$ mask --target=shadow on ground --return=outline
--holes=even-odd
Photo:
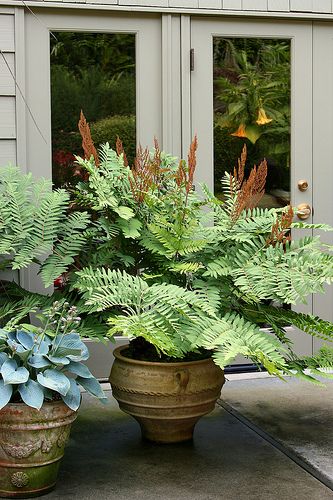
[[[56,490],[45,497],[52,499],[105,499],[170,500],[255,499],[271,499],[324,500],[333,498],[332,492],[279,451],[219,406],[211,415],[203,418],[197,425],[193,442],[175,445],[155,445],[141,440],[139,425],[131,418],[122,414],[109,393],[109,404],[102,405],[85,394],[79,417],[73,428],[62,466]]]

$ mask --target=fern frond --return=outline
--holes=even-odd
[[[258,313],[263,315],[263,320],[270,324],[274,322],[281,327],[288,325],[292,325],[304,332],[310,335],[321,339],[331,341],[333,340],[333,323],[330,322],[313,315],[280,308],[276,308],[271,306],[260,306]]]
[[[174,357],[182,357],[184,354],[182,350],[174,343],[167,328],[163,328],[163,325],[157,323],[153,313],[148,311],[139,315],[134,314],[129,316],[118,316],[114,318],[110,318],[109,322],[112,326],[109,331],[110,336],[120,333],[131,339],[138,337],[142,337],[156,347],[158,351],[162,352]]]
[[[89,215],[85,212],[75,212],[70,214],[65,222],[60,226],[58,241],[56,245],[54,246],[52,255],[46,258],[41,267],[41,275],[45,286],[47,287],[53,284],[54,280],[68,269],[69,266],[74,262],[74,258],[80,253],[86,242],[86,236],[84,232],[89,222]]]
[[[196,272],[204,267],[201,263],[195,262],[181,262],[177,263],[174,263],[168,268],[172,271],[182,274],[192,273],[196,273]]]
[[[304,229],[321,230],[326,232],[328,231],[332,231],[333,229],[330,225],[324,224],[314,224],[302,222],[293,222],[291,226],[292,229]]]
[[[139,277],[130,275],[125,272],[101,268],[96,270],[90,267],[76,273],[77,279],[74,286],[79,289],[86,303],[91,307],[91,311],[101,311],[116,306],[123,306],[126,308],[139,307],[142,299],[142,295],[148,287],[147,283]]]

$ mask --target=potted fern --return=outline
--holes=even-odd
[[[139,421],[144,437],[159,442],[172,442],[190,439],[198,417],[212,409],[224,381],[222,370],[240,353],[278,377],[292,374],[313,381],[323,368],[332,365],[332,351],[328,348],[312,358],[301,359],[293,352],[291,340],[286,335],[285,326],[291,324],[310,334],[331,341],[333,325],[313,316],[295,312],[281,305],[305,302],[309,294],[323,291],[323,284],[333,281],[332,257],[328,250],[324,252],[317,237],[308,237],[295,241],[291,240],[290,231],[295,228],[331,230],[328,226],[293,223],[294,211],[290,206],[283,209],[256,209],[264,190],[267,168],[265,160],[245,178],[246,148],[233,173],[223,179],[224,201],[219,200],[203,185],[200,197],[193,189],[197,142],[195,138],[191,146],[187,163],[161,153],[156,142],[153,153],[140,148],[132,170],[126,165],[124,153],[119,142],[117,154],[104,145],[98,168],[93,158],[78,161],[81,168],[88,170],[91,179],[79,186],[80,202],[92,200],[96,211],[104,210],[103,225],[108,224],[107,248],[112,258],[117,254],[118,266],[114,260],[101,266],[92,264],[77,272],[73,285],[81,294],[91,315],[104,310],[108,315],[109,335],[121,334],[130,338],[130,344],[115,351],[115,359],[110,378],[114,394],[123,410],[131,414]],[[119,226],[119,195],[128,208],[127,235]],[[112,196],[112,207],[108,202],[107,194]],[[189,371],[193,364],[197,371]]]
[[[96,397],[104,399],[104,394],[98,382],[83,363],[89,356],[88,350],[74,329],[79,320],[76,309],[65,302],[55,302],[52,307],[43,314],[45,325],[39,328],[25,324],[14,330],[0,330],[0,429],[1,437],[0,496],[5,497],[16,497],[37,496],[45,493],[52,489],[56,482],[60,461],[64,453],[64,448],[69,436],[71,425],[76,418],[81,399],[80,386]]]

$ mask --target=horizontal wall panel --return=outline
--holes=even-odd
[[[331,13],[332,11],[332,0],[317,0],[313,2],[313,12],[324,13]]]
[[[243,0],[243,2],[242,6],[244,10],[250,10],[267,11],[267,0]]]
[[[10,139],[16,137],[15,116],[15,97],[0,96],[0,139]]]
[[[16,165],[16,141],[14,140],[0,140],[0,167],[6,165],[10,163],[13,165]]]
[[[312,12],[313,8],[313,0],[291,0],[290,5],[291,11],[302,12]],[[315,0],[315,2],[320,2],[320,0]]]
[[[101,4],[114,5],[118,3],[118,1],[116,0],[86,0],[86,3],[94,3]]]
[[[222,0],[199,0],[199,8],[208,9],[221,9],[222,5]]]
[[[268,0],[268,9],[269,11],[282,12],[286,12],[290,11],[290,1],[288,0]]]
[[[11,72],[15,75],[15,58],[13,53],[5,53],[0,55],[0,95],[6,96],[11,95],[15,95],[15,82]],[[5,63],[4,57],[6,59]]]
[[[223,0],[223,8],[227,10],[242,10],[242,1],[240,0]]]
[[[137,5],[149,7],[168,7],[168,0],[118,0],[114,0],[115,5],[117,3],[122,6],[131,5]]]
[[[173,7],[192,8],[198,8],[198,0],[169,0],[169,7]]]
[[[14,52],[15,48],[14,33],[14,15],[8,14],[0,14],[0,47],[3,52]]]

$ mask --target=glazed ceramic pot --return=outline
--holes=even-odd
[[[121,346],[114,351],[115,361],[112,368],[110,379],[113,395],[118,402],[121,409],[135,418],[140,424],[143,437],[151,441],[162,443],[171,443],[180,442],[192,439],[195,425],[200,418],[213,410],[224,383],[224,373],[210,358],[198,361],[176,362],[152,362],[140,361],[126,357],[122,354],[128,346]]]
[[[64,452],[65,445],[69,437],[71,425],[76,418],[77,414],[61,401],[45,403],[39,411],[22,403],[12,403],[4,407],[0,412],[0,497],[7,497],[24,498],[43,495],[48,492],[55,486],[60,462]]]

